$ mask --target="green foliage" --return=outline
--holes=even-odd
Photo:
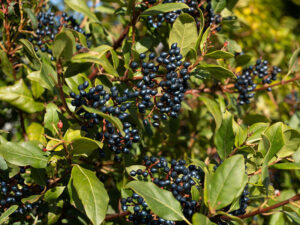
[[[245,1],[225,0],[171,2],[136,0],[87,1],[79,0],[63,0],[65,11],[59,11],[62,5],[29,0],[3,2],[0,8],[1,31],[0,50],[0,224],[109,224],[208,225],[219,224],[300,224],[299,195],[300,164],[299,33],[297,14],[299,7],[298,1],[262,0]],[[240,99],[246,99],[243,105]]]

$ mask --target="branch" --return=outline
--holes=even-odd
[[[130,212],[128,211],[125,212],[113,214],[109,214],[105,217],[105,221],[109,221],[115,219],[124,217],[130,214]]]
[[[298,201],[300,200],[300,194],[296,194],[296,195],[288,199],[273,205],[265,208],[263,209],[258,209],[254,211],[238,217],[242,219],[243,219],[254,216],[258,214],[262,214],[279,207],[283,206],[287,204],[289,204],[293,202]]]
[[[259,91],[264,90],[270,87],[274,87],[275,86],[289,84],[287,83],[293,82],[299,80],[300,80],[300,75],[297,76],[288,80],[283,81],[285,80],[283,80],[277,83],[269,85],[264,86],[260,88],[255,89],[255,91]]]
[[[300,80],[300,75],[299,75],[295,76],[295,77],[288,80],[283,80],[279,82],[273,84],[262,86],[264,87],[257,88],[253,91],[259,91],[266,90],[266,89],[281,85],[284,85],[295,81]],[[228,90],[234,88],[234,84],[228,84],[230,85],[223,86],[223,90],[227,90],[228,91],[224,91],[226,92],[230,91]]]
[[[285,158],[280,158],[276,160],[269,164],[268,167],[269,167],[275,164],[284,159]],[[262,172],[262,168],[259,169],[253,173],[247,175],[250,176],[251,176],[259,174]]]
[[[267,213],[269,211],[293,202],[298,201],[300,200],[300,194],[296,194],[296,195],[288,199],[273,205],[265,208],[260,208],[254,211],[237,217],[241,219],[244,219],[255,216],[255,215]],[[222,220],[229,221],[231,220],[231,218],[225,215],[222,216],[218,218],[221,218]]]

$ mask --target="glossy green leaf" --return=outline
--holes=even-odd
[[[206,49],[206,44],[208,37],[210,33],[210,28],[207,28],[201,37],[199,45],[200,49],[200,50],[202,54],[203,55]]]
[[[283,170],[299,170],[300,168],[300,163],[277,163],[277,164],[270,166],[273,168]]]
[[[177,43],[181,50],[181,54],[184,56],[192,49],[195,47],[197,40],[197,28],[196,23],[193,17],[188,14],[184,13],[179,16],[176,20],[171,30],[168,43],[169,43],[169,48],[173,43]]]
[[[65,61],[69,61],[72,57],[73,55],[76,51],[76,45],[74,36],[71,31],[65,30],[56,35],[56,36],[53,43],[53,54],[56,59],[61,58]]]
[[[142,13],[141,15],[144,16],[157,15],[161,13],[164,13],[173,11],[182,9],[189,8],[186,4],[182,3],[167,3],[163,4],[159,4],[149,8]]]
[[[222,123],[222,116],[221,111],[219,106],[215,101],[203,96],[202,96],[198,98],[200,98],[204,103],[210,113],[211,113],[215,120],[216,126],[216,130],[217,128],[218,130]]]
[[[198,202],[199,201],[201,197],[200,190],[197,190],[199,189],[195,186],[192,186],[191,189],[191,194],[192,200],[194,200]]]
[[[205,53],[205,57],[217,59],[228,59],[233,57],[235,56],[231,53],[225,51],[219,50],[215,50],[217,51],[210,52],[206,54]]]
[[[99,21],[95,14],[91,11],[86,2],[87,1],[81,0],[66,0],[63,2],[67,4],[66,5],[72,9],[77,12],[79,12],[88,17],[91,22],[99,22]]]
[[[262,167],[262,180],[266,188],[267,186],[268,188],[269,183],[268,164],[273,157],[281,150],[285,143],[284,144],[283,128],[283,124],[279,122],[275,124],[274,124],[266,130],[264,134],[262,136],[262,142],[264,147],[261,152],[264,156],[264,161]]]
[[[81,84],[82,84],[87,80],[91,86],[91,83],[90,82],[87,78],[86,80],[86,76],[82,74],[78,74],[78,75],[67,78],[65,80],[68,86],[71,90],[72,91],[77,94],[79,94],[78,86]]]
[[[176,200],[171,192],[161,189],[152,182],[132,181],[125,186],[131,189],[142,197],[143,197],[146,202],[151,210],[157,215],[162,218],[167,220],[180,221],[184,220],[187,224],[191,225],[191,223],[186,219],[182,213],[182,209],[180,203]]]
[[[196,67],[199,69],[201,69],[209,72],[211,76],[215,78],[216,79],[230,78],[234,78],[235,76],[232,71],[229,70],[221,66],[212,64],[202,64]]]
[[[249,137],[247,139],[247,143],[253,143],[258,141],[261,140],[261,134],[269,127],[269,123],[264,123],[260,122],[262,123],[256,123],[250,126],[248,130]]]
[[[43,104],[34,100],[32,95],[30,91],[22,79],[18,80],[14,85],[10,86],[5,86],[0,88],[0,100],[8,103],[20,109],[25,112],[30,113],[34,113],[40,111],[42,111],[44,108]]]
[[[46,192],[44,196],[44,200],[48,202],[53,201],[57,201],[57,200],[59,197],[63,192],[65,188],[65,186],[58,186],[54,187],[50,189]]]
[[[86,36],[83,34],[79,32],[72,29],[66,29],[72,32],[75,37],[76,38],[77,38],[79,42],[83,47],[88,48],[87,43]]]
[[[31,196],[24,198],[21,199],[22,203],[26,204],[24,203],[30,203],[31,204],[37,202],[41,197],[41,195],[31,195]]]
[[[216,223],[211,222],[208,217],[207,217],[204,215],[199,213],[195,213],[192,218],[193,225],[212,225]]]
[[[122,134],[123,135],[124,135],[123,126],[122,122],[116,117],[106,114],[100,111],[93,108],[87,107],[83,105],[83,107],[87,112],[91,113],[95,113],[100,116],[112,123]]]
[[[247,177],[245,173],[245,165],[244,159],[242,155],[234,155],[223,162],[217,169],[210,179],[209,187],[209,191],[208,195],[209,195],[208,203],[210,207],[216,210],[221,209],[233,202],[237,194],[241,194],[244,188]]]
[[[0,224],[4,224],[8,219],[11,214],[15,212],[18,208],[18,205],[13,205],[9,207],[5,212],[0,215]]]
[[[212,8],[213,8],[215,13],[220,13],[226,6],[226,0],[212,0]]]
[[[73,156],[86,156],[86,157],[92,154],[94,151],[95,150],[103,147],[103,143],[99,141],[95,140],[85,137],[79,137],[72,139],[72,144],[73,148],[72,153]]]
[[[34,143],[30,142],[25,142],[17,143],[11,142],[7,142],[5,143],[0,145],[0,155],[8,162],[15,165],[20,166],[31,166],[35,168],[44,168],[47,166],[48,158],[46,154]]]
[[[263,137],[265,136],[268,140],[269,141],[264,141],[267,139],[263,139],[265,149],[264,147],[264,150],[262,152],[265,157],[265,161],[268,162],[272,159],[275,155],[284,145],[285,144],[283,132],[283,124],[279,122],[274,124],[265,131]]]
[[[7,164],[3,157],[1,155],[0,158],[0,170],[7,170],[8,168]]]
[[[109,200],[109,198],[104,186],[99,180],[94,172],[83,168],[78,165],[75,165],[72,170],[73,185],[84,207],[85,212],[87,216],[93,224],[98,225],[102,223],[105,218]]]
[[[285,143],[281,150],[277,153],[277,156],[283,158],[284,158],[293,154],[299,149],[300,149],[300,133],[298,130],[292,129],[287,129],[289,130],[285,130],[283,134],[284,134],[284,141]]]
[[[53,128],[53,124],[56,128],[59,121],[59,113],[60,111],[58,107],[53,103],[49,103],[46,108],[46,112],[44,118],[44,127],[50,131],[51,131],[54,136],[56,133],[55,129]]]
[[[107,73],[116,77],[119,77],[119,74],[111,64],[104,54],[96,52],[89,52],[87,53],[83,53],[76,55],[72,58],[72,62],[75,63],[93,63],[101,65]]]
[[[28,40],[24,39],[20,39],[20,42],[23,46],[26,53],[26,55],[32,63],[36,64],[40,64],[40,61],[33,47],[33,46]]]
[[[235,146],[238,147],[242,145],[243,145],[247,138],[247,129],[242,128],[241,126],[234,121],[233,122],[233,128],[235,136]]]
[[[44,128],[41,124],[34,122],[27,127],[27,130],[28,140],[33,141],[35,140],[40,142],[44,144],[46,143],[46,139],[44,135]]]
[[[54,92],[55,84],[56,82],[57,84],[57,74],[52,67],[52,66],[47,63],[44,60],[40,71],[34,71],[28,74],[27,78],[31,80],[32,81],[38,82],[41,86],[51,91],[52,92]]]
[[[31,88],[32,94],[35,99],[37,99],[41,97],[45,90],[38,82],[32,81],[31,82]]]
[[[216,146],[217,150],[218,153],[221,159],[223,160],[232,152],[235,140],[235,138],[233,128],[233,119],[232,114],[227,111],[226,111],[224,115],[223,114],[223,119],[222,123],[220,127],[216,132],[214,139],[214,142]]]

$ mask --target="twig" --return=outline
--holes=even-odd
[[[125,211],[127,212],[123,212],[114,214],[109,214],[105,217],[105,221],[109,221],[115,219],[124,217],[130,214],[130,213],[129,211]]]
[[[268,165],[268,167],[269,167],[275,164],[284,159],[285,158],[280,158],[276,160]],[[259,174],[263,171],[262,170],[260,167],[260,169],[253,173],[247,175],[250,176],[251,176]]]
[[[288,199],[273,205],[262,209],[258,209],[252,212],[248,213],[244,215],[239,216],[239,218],[243,219],[251,217],[256,215],[259,214],[265,213],[273,209],[283,206],[287,204],[289,204],[293,202],[298,201],[300,200],[300,194],[296,194],[296,195]]]

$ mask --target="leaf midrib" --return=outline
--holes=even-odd
[[[29,158],[40,160],[44,161],[48,161],[42,157],[38,158],[38,157],[31,156],[24,154],[23,154],[19,152],[11,152],[8,154],[13,154],[26,157]]]
[[[218,193],[215,201],[213,205],[215,205],[215,203],[216,203],[218,199],[222,189],[223,189],[225,182],[223,182],[221,186],[221,187],[217,193]],[[234,167],[237,163],[237,160],[234,164],[234,166],[232,166],[230,170],[227,174],[226,179],[224,179],[225,181],[230,174]]]
[[[97,217],[98,219],[97,214],[98,208],[96,203],[96,199],[93,188],[92,189],[92,185],[91,182],[89,178],[79,166],[77,166],[77,167],[82,173],[86,178],[88,180],[90,188],[91,189],[94,201],[93,200],[95,208],[95,212],[96,218],[95,217],[96,221],[96,225],[97,223],[97,219],[98,221]]]
[[[146,194],[142,194],[138,191],[132,186],[130,187],[133,189],[135,189],[133,190],[139,194],[139,195],[143,196],[143,195],[148,197],[154,200],[155,200],[166,207],[172,210],[172,211],[186,222],[188,223],[187,219],[183,216],[179,214],[176,210],[170,207],[168,207],[170,206],[166,204],[158,199],[154,198],[150,195]]]

